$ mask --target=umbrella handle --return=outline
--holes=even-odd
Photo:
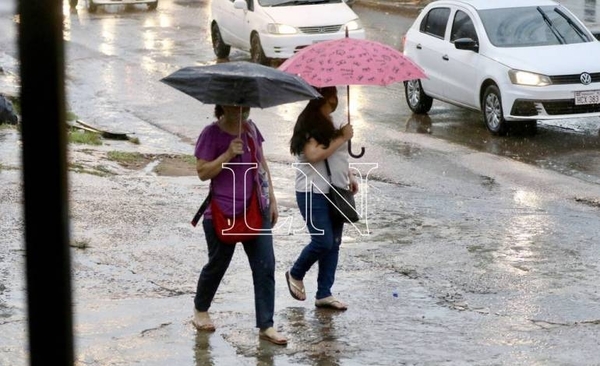
[[[365,148],[363,147],[361,147],[361,152],[358,154],[354,154],[351,150],[351,140],[348,140],[348,151],[349,155],[353,157],[354,158],[361,158],[365,153]]]
[[[351,140],[352,139],[348,140],[348,154],[354,158],[361,158],[365,153],[365,148],[361,146],[361,152],[358,154],[354,154],[351,150]],[[350,92],[349,85],[346,86],[347,90],[347,121],[349,125],[350,123]],[[346,36],[347,34],[347,27],[346,29]]]

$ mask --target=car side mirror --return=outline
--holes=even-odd
[[[246,1],[244,0],[235,0],[233,4],[235,9],[246,10],[248,10],[248,5]]]
[[[478,52],[479,48],[478,42],[470,38],[459,38],[454,41],[455,48],[457,49],[475,51],[473,52]]]

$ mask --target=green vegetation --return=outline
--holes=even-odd
[[[114,174],[108,170],[105,166],[100,165],[92,168],[87,167],[81,164],[69,164],[69,165],[68,169],[76,173],[83,173],[97,176],[104,177],[109,176]]]
[[[74,113],[70,111],[67,111],[66,114],[66,120],[69,121],[73,121],[77,119],[77,115]]]
[[[0,172],[4,170],[18,170],[18,168],[13,166],[3,165],[5,164],[0,163]]]
[[[69,132],[69,142],[81,144],[96,145],[100,145],[102,144],[101,140],[101,136],[99,134],[80,130],[73,128],[71,128]]]
[[[196,166],[197,159],[196,158],[194,155],[182,155],[178,157],[184,162],[189,164],[194,167]]]
[[[89,243],[86,239],[86,241],[82,240],[75,240],[74,242],[70,244],[71,247],[79,249],[86,249],[90,247]]]
[[[110,151],[107,155],[108,159],[114,161],[124,164],[131,164],[141,160],[147,160],[141,153],[135,152]]]
[[[12,104],[15,113],[20,116],[21,115],[21,111],[20,98],[17,96],[12,96],[6,95],[6,97]]]

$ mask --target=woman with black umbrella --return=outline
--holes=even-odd
[[[208,263],[203,267],[197,283],[197,290],[194,300],[194,317],[192,321],[197,329],[203,331],[215,331],[215,326],[208,313],[211,303],[234,254],[236,242],[230,243],[220,236],[215,224],[217,207],[230,217],[245,219],[243,210],[252,205],[245,197],[254,197],[248,192],[260,191],[262,212],[263,216],[261,233],[241,242],[251,267],[254,287],[256,325],[259,329],[259,337],[275,344],[283,345],[287,344],[287,339],[276,331],[273,324],[275,293],[275,281],[274,277],[275,261],[271,228],[278,220],[278,211],[269,171],[262,149],[263,137],[257,127],[248,117],[251,108],[245,107],[216,105],[215,110],[217,121],[204,128],[196,142],[197,174],[202,181],[211,180],[211,205],[204,214],[203,226],[208,248]],[[223,166],[227,163],[258,163],[265,173],[264,179],[246,179],[246,172],[250,165],[234,164]],[[256,187],[258,183],[264,187]]]

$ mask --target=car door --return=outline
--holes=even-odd
[[[463,38],[470,38],[478,42],[479,37],[473,21],[473,17],[468,13],[466,9],[456,9],[451,18],[449,37],[446,43],[448,47],[445,47],[446,52],[442,57],[444,64],[445,75],[444,80],[444,96],[449,101],[472,108],[479,109],[479,102],[478,98],[479,82],[478,72],[481,58],[480,54],[476,51],[471,50],[457,49],[454,42],[458,39]]]
[[[267,24],[262,21],[258,19],[258,13],[256,7],[259,7],[258,1],[252,0],[245,0],[247,4],[247,9],[241,12],[240,24],[241,30],[240,37],[241,49],[249,51],[251,47],[251,34],[253,30],[261,29],[260,24]]]
[[[430,10],[422,19],[418,29],[413,29],[407,40],[405,52],[419,65],[426,71],[427,78],[421,79],[421,83],[426,94],[432,97],[440,98],[444,95],[443,91],[445,82],[443,55],[446,53],[447,43],[445,39],[446,30],[451,10],[449,7],[440,6]]]
[[[214,0],[212,5],[215,19],[217,20],[220,30],[224,42],[236,48],[240,48],[243,44],[245,28],[245,24],[244,20],[246,11],[241,9],[236,9],[234,6],[234,0]]]

